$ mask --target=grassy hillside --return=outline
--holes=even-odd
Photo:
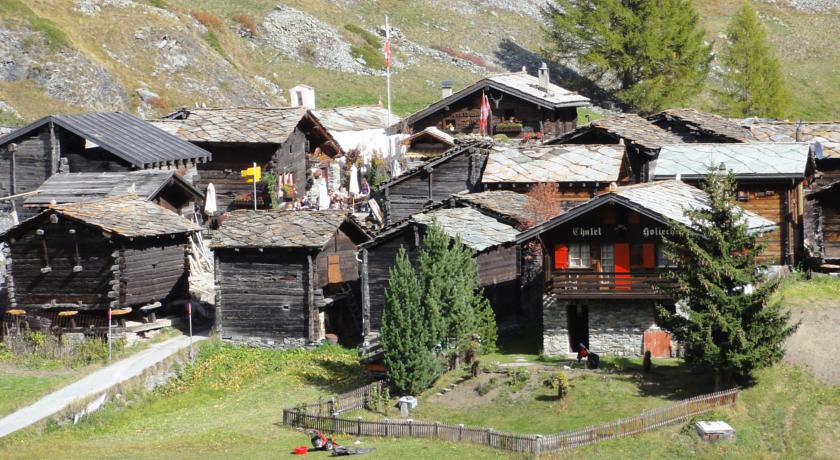
[[[95,109],[94,104],[61,97],[60,90],[46,91],[47,83],[34,81],[43,62],[77,52],[112,76],[127,96],[123,109],[149,116],[197,103],[209,106],[280,104],[287,89],[301,82],[316,87],[318,105],[324,107],[354,104],[372,104],[385,99],[385,77],[361,75],[318,67],[301,58],[290,58],[265,43],[262,21],[279,3],[298,9],[331,26],[361,55],[377,52],[376,42],[365,44],[365,35],[352,32],[359,29],[375,33],[388,13],[392,25],[413,42],[427,49],[443,50],[443,55],[409,54],[398,40],[393,43],[397,61],[413,61],[393,74],[394,110],[402,115],[410,113],[439,98],[439,80],[452,79],[458,89],[479,78],[480,74],[504,67],[518,67],[523,60],[533,60],[542,43],[540,25],[535,17],[493,7],[494,1],[425,2],[397,0],[358,0],[342,2],[319,0],[137,0],[122,7],[116,2],[89,1],[99,8],[93,12],[81,12],[77,0],[4,0],[0,6],[0,30],[32,30],[44,39],[28,45],[39,50],[28,78],[4,81],[0,72],[0,100],[6,101],[28,120],[52,112],[68,112]],[[794,97],[793,119],[840,119],[840,86],[840,60],[838,14],[821,14],[795,11],[775,4],[755,3],[769,30],[771,40],[781,56]],[[741,0],[695,0],[710,40],[721,42],[720,33]],[[160,95],[155,101],[141,101],[135,90],[144,87]],[[694,100],[692,104],[709,110],[714,106],[708,92]],[[268,91],[256,80],[262,79],[283,90],[279,93]],[[175,43],[175,65],[163,54]],[[458,58],[487,64],[483,71]],[[61,76],[74,84],[73,74]],[[317,43],[308,52],[318,52]],[[186,65],[176,60],[185,57]]]

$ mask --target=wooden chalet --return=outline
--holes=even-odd
[[[549,355],[562,355],[576,351],[581,343],[598,353],[625,355],[641,355],[645,349],[651,349],[655,356],[669,356],[670,340],[666,331],[657,330],[654,314],[656,304],[669,305],[674,301],[653,288],[662,282],[662,275],[671,265],[662,251],[661,238],[669,233],[669,222],[691,225],[684,209],[699,209],[707,205],[708,197],[701,190],[676,180],[670,180],[622,187],[597,197],[558,216],[521,233],[517,239],[520,244],[538,238],[546,249],[544,259],[545,298],[542,311],[543,337],[543,352]],[[775,228],[775,223],[748,211],[743,211],[746,222],[752,232],[769,232]]]
[[[34,191],[50,177],[56,173],[99,172],[123,172],[146,169],[158,169],[177,170],[182,173],[197,163],[208,161],[211,157],[211,153],[130,115],[118,112],[47,116],[0,138],[0,196],[10,196]]]
[[[831,271],[840,270],[840,180],[811,191],[807,196],[807,203],[805,219],[806,237],[805,241],[806,261],[809,266],[822,270]]]
[[[611,183],[620,184],[630,182],[630,169],[623,147],[612,145],[563,145],[553,146],[496,147],[491,150],[482,177],[482,185],[485,190],[507,189],[526,193],[534,184],[547,183],[556,184],[564,200],[587,200],[600,191],[605,191]]]
[[[557,136],[575,129],[577,125],[577,108],[590,106],[590,99],[549,82],[548,67],[543,64],[538,77],[529,75],[526,71],[493,75],[478,81],[454,94],[446,95],[440,100],[406,118],[405,123],[414,134],[428,127],[435,127],[451,135],[462,134],[478,134],[479,128],[482,96],[486,95],[489,99],[491,108],[490,135],[501,134],[514,138],[541,133],[547,136]]]
[[[211,182],[216,190],[217,207],[220,212],[253,206],[252,186],[241,175],[241,171],[250,167],[255,163],[262,168],[263,174],[273,173],[279,176],[285,173],[291,173],[298,196],[303,196],[307,187],[308,172],[311,167],[319,167],[321,161],[341,155],[342,150],[322,124],[303,107],[289,108],[234,108],[212,109],[184,109],[169,115],[155,124],[185,140],[213,153],[213,161],[199,164],[194,183],[198,189],[204,191]],[[258,184],[258,205],[265,209],[271,205],[264,184]]]
[[[810,146],[806,143],[755,143],[704,144],[680,144],[663,146],[656,160],[650,163],[648,180],[667,180],[679,177],[689,184],[698,185],[711,168],[722,168],[733,173],[737,182],[737,198],[740,206],[770,220],[779,226],[778,231],[768,235],[763,241],[765,248],[764,261],[772,265],[791,265],[802,260],[804,243],[804,189],[814,174],[814,164]]]
[[[519,255],[515,240],[519,231],[513,226],[476,208],[468,207],[445,208],[440,206],[414,215],[410,218],[384,231],[368,242],[360,245],[362,288],[362,304],[365,336],[380,329],[383,310],[386,308],[384,294],[390,278],[389,270],[393,265],[400,246],[405,248],[413,263],[416,259],[424,232],[435,220],[452,239],[459,235],[462,243],[476,252],[480,282],[498,317],[517,314],[519,307]]]
[[[368,236],[344,210],[308,211],[238,210],[230,212],[211,244],[215,254],[216,300],[216,328],[223,340],[273,347],[297,347],[323,340],[326,334],[334,334],[344,342],[361,338],[362,317],[359,310],[357,245],[368,240]]]
[[[55,205],[7,231],[0,238],[7,246],[5,250],[7,269],[8,307],[23,309],[31,316],[55,317],[58,312],[67,310],[80,312],[81,316],[103,317],[107,308],[132,308],[136,314],[139,307],[189,298],[187,254],[190,236],[200,228],[172,211],[132,195],[126,195],[88,202]]]
[[[196,205],[203,201],[203,194],[199,191],[186,179],[172,170],[140,170],[125,172],[78,173],[62,173],[51,176],[38,188],[36,193],[26,198],[23,203],[25,208],[44,209],[53,204],[62,204],[95,201],[106,198],[124,195],[130,193],[136,194],[138,198],[152,202],[172,211],[179,215],[190,218],[194,215]]]
[[[389,225],[407,218],[420,211],[430,203],[443,201],[456,193],[479,190],[481,185],[481,175],[492,141],[478,141],[458,145],[438,158],[422,164],[379,186],[373,195],[383,212],[384,224]]]
[[[408,169],[412,169],[425,163],[441,156],[456,145],[455,138],[435,127],[428,127],[411,135],[402,142],[402,154],[406,161]]]

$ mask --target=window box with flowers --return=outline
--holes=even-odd
[[[522,131],[523,127],[522,123],[516,122],[499,122],[494,128],[494,132],[499,133],[518,133]]]

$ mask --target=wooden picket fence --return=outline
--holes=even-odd
[[[672,405],[647,411],[637,416],[566,432],[543,436],[501,432],[488,428],[467,427],[461,424],[457,425],[409,420],[392,421],[387,419],[380,421],[367,421],[359,417],[352,419],[338,417],[339,413],[368,406],[374,388],[381,393],[383,382],[379,381],[327,401],[290,408],[283,411],[283,425],[308,428],[330,433],[340,433],[359,436],[406,437],[436,439],[445,441],[473,443],[497,449],[536,454],[556,452],[606,440],[619,438],[657,429],[667,425],[685,421],[697,415],[709,412],[719,407],[734,406],[737,400],[738,392],[737,388],[691,398]]]

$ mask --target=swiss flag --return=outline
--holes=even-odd
[[[386,66],[390,71],[391,65],[390,59],[391,57],[391,47],[390,36],[389,31],[386,30],[386,39],[384,49],[384,54]]]
[[[490,118],[491,112],[489,100],[486,94],[483,94],[482,97],[480,115],[480,130],[482,134],[486,135],[489,133],[488,124]]]

